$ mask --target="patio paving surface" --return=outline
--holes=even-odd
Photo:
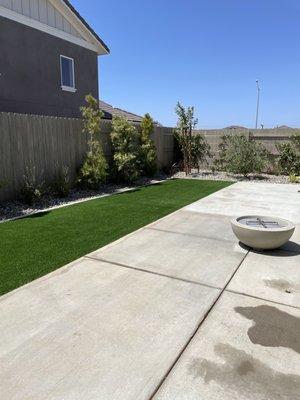
[[[217,400],[300,400],[300,194],[297,186],[242,182],[236,184],[188,206],[73,263],[0,298],[0,394],[7,400]],[[230,226],[231,217],[253,213],[276,216],[292,220],[297,226],[295,234],[289,243],[280,250],[269,252],[250,251],[237,243]]]

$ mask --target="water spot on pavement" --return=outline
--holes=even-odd
[[[276,289],[282,292],[283,291],[287,293],[291,293],[299,289],[298,285],[295,286],[289,282],[284,280],[278,279],[267,279],[265,280],[264,281],[265,285],[271,288]]]
[[[268,347],[283,347],[288,348],[300,353],[300,319],[288,313],[282,311],[272,306],[262,305],[264,306],[252,307],[236,307],[234,310],[249,320],[253,320],[254,324],[248,331],[248,336],[252,343]]]
[[[237,371],[240,376],[243,376],[248,374],[252,372],[254,372],[254,368],[253,364],[249,361],[244,361],[238,366]]]
[[[190,363],[188,369],[189,374],[195,379],[202,379],[205,384],[215,382],[237,392],[240,397],[251,399],[257,398],[267,400],[281,400],[285,399],[294,400],[299,400],[300,386],[300,376],[293,374],[285,374],[275,370],[243,351],[226,344],[219,344],[214,347],[216,355],[224,360],[223,362],[213,362],[215,361],[199,358],[194,358]]]

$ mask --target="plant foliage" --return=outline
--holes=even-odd
[[[31,206],[36,204],[42,198],[43,194],[43,190],[44,184],[37,176],[35,167],[30,168],[28,166],[25,170],[23,178],[23,185],[21,189],[21,197],[23,201],[27,204]]]
[[[285,175],[300,175],[300,134],[296,135],[293,135],[290,142],[282,143],[276,146],[279,153],[278,160],[278,166],[279,172]]]
[[[151,139],[151,135],[154,130],[154,122],[150,115],[147,113],[142,120],[141,125],[141,129],[140,140],[141,144],[140,153],[140,157],[141,167],[144,175],[148,177],[152,177],[157,170],[157,162],[156,149],[153,140]]]
[[[191,138],[191,160],[192,166],[193,168],[197,168],[199,170],[201,164],[202,164],[208,161],[206,160],[211,157],[211,148],[209,144],[207,142],[204,136],[200,134],[193,134]]]
[[[79,174],[78,183],[90,189],[97,189],[101,183],[105,183],[108,173],[108,165],[104,155],[102,145],[100,141],[100,134],[101,130],[100,125],[103,114],[99,107],[99,103],[92,95],[87,95],[86,98],[87,106],[81,107],[81,111],[83,118],[83,132],[89,135],[88,150],[85,160]]]
[[[90,150],[80,171],[78,182],[83,186],[89,189],[98,189],[100,184],[105,182],[107,178],[108,174],[108,165],[105,157],[103,153],[102,144],[96,140],[90,143]]]
[[[243,135],[226,135],[222,137],[219,147],[219,156],[215,161],[216,169],[226,171],[230,173],[241,174],[246,176],[252,173],[261,173],[267,165],[269,156],[268,152],[262,144],[250,139]]]
[[[112,129],[111,136],[114,152],[113,158],[119,179],[131,183],[140,178],[142,171],[142,167],[140,157],[139,134],[136,128],[123,117],[119,116],[114,116],[112,122]]]
[[[192,165],[192,141],[193,143],[192,134],[193,130],[197,126],[198,120],[194,116],[194,107],[185,108],[178,102],[176,106],[175,111],[178,117],[177,128],[176,127],[175,135],[182,153],[185,172],[187,175],[191,173]]]
[[[59,197],[61,198],[65,198],[69,195],[71,187],[71,183],[70,170],[68,166],[63,166],[62,168],[58,167],[58,171],[57,176],[53,183],[52,184],[52,189],[55,194]]]

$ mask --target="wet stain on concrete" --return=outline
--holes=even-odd
[[[300,400],[300,376],[293,374],[285,374],[275,370],[243,351],[235,348],[229,345],[221,344],[217,344],[214,349],[217,356],[222,358],[225,361],[220,363],[205,359],[199,358],[193,358],[189,365],[188,372],[196,379],[201,379],[207,384],[214,382],[238,393],[240,397],[247,399],[280,400]]]
[[[289,293],[293,293],[300,290],[300,285],[294,285],[289,282],[285,280],[279,279],[265,279],[264,282],[266,286],[277,290],[282,292]]]
[[[300,319],[290,314],[277,309],[276,307],[263,305],[264,306],[252,307],[236,307],[235,311],[249,320],[253,321],[254,325],[248,329],[248,336],[252,343],[267,347],[282,347],[294,350],[298,353],[300,353]]]
[[[238,366],[237,371],[240,376],[244,376],[250,374],[248,373],[254,372],[254,368],[253,364],[249,361],[244,361]]]

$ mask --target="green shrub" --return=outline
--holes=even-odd
[[[279,153],[278,159],[277,161],[279,172],[284,175],[300,175],[300,135],[293,135],[290,142],[283,143],[276,146]]]
[[[88,145],[89,149],[82,167],[79,173],[78,182],[81,186],[91,189],[97,189],[101,183],[105,182],[108,174],[108,165],[102,149],[102,145],[100,141],[100,125],[103,114],[99,107],[99,102],[89,94],[86,98],[87,106],[81,107],[81,111],[83,118],[83,126],[84,124],[83,132],[89,135],[89,140]]]
[[[69,167],[65,166],[62,166],[64,167],[58,169],[58,173],[57,176],[52,185],[52,189],[55,194],[60,198],[63,198],[68,197],[71,187],[71,183],[70,172]]]
[[[157,170],[157,162],[156,149],[153,140],[151,139],[151,135],[154,130],[154,122],[149,114],[145,114],[145,115],[141,123],[141,130],[140,139],[141,143],[140,154],[140,161],[143,174],[148,177],[152,177]]]
[[[300,152],[300,133],[298,133],[296,134],[291,136],[291,140],[297,151],[298,152]]]
[[[89,143],[90,150],[86,157],[86,158],[80,172],[78,180],[79,185],[89,189],[98,189],[100,184],[105,182],[107,178],[108,174],[108,167],[106,159],[103,153],[102,145],[98,141],[94,141]]]
[[[241,174],[246,176],[252,173],[261,173],[267,165],[269,156],[268,152],[262,144],[252,140],[249,140],[245,135],[224,135],[219,146],[219,156],[215,162],[216,169],[226,171],[230,173]]]
[[[123,117],[118,116],[114,116],[112,122],[112,128],[111,137],[114,153],[113,157],[117,173],[120,180],[131,183],[141,177],[142,167],[140,157],[139,135],[137,129]]]
[[[23,178],[23,185],[21,189],[21,197],[23,201],[27,204],[31,206],[36,204],[41,199],[43,195],[43,191],[44,183],[37,178],[35,167],[31,168],[27,167],[25,170]]]

